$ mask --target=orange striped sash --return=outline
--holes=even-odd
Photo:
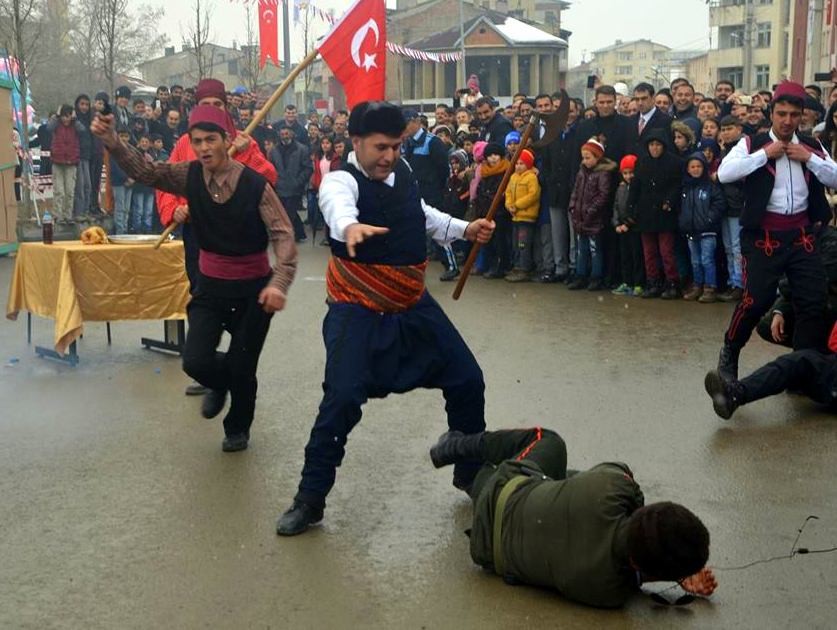
[[[376,312],[395,313],[404,311],[412,307],[420,300],[425,288],[425,273],[427,261],[417,265],[394,266],[378,264],[364,264],[333,256],[329,260],[326,277],[328,299],[329,303],[347,303],[358,304]]]

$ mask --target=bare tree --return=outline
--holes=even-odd
[[[184,38],[188,44],[194,58],[196,66],[195,83],[210,75],[214,64],[214,48],[209,42],[211,36],[210,21],[213,7],[208,0],[194,0],[192,7],[193,14]]]
[[[21,96],[21,141],[23,150],[28,151],[28,124],[27,98],[29,90],[31,65],[37,57],[43,5],[41,0],[0,0],[0,37],[7,54],[9,63],[9,74],[13,83]]]
[[[243,60],[243,74],[246,81],[251,92],[256,92],[262,71],[260,63],[260,57],[258,35],[255,25],[253,4],[247,3],[245,7],[246,31],[246,45],[242,46]]]
[[[147,58],[153,51],[162,47],[166,41],[166,37],[158,32],[157,23],[162,19],[164,12],[163,8],[154,9],[146,5],[139,7],[136,12],[128,11],[129,0],[94,0],[96,7],[96,18],[95,39],[102,72],[113,93],[116,75],[135,67],[138,62]]]

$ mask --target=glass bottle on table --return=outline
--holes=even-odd
[[[49,211],[46,211],[43,216],[42,221],[42,239],[44,244],[53,244],[54,230],[54,222],[52,216]]]

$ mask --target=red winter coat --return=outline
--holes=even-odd
[[[617,166],[614,162],[607,158],[603,158],[591,171],[582,165],[577,174],[569,205],[572,221],[576,234],[587,236],[596,236],[608,225],[610,217],[610,206],[615,185]]]
[[[59,122],[53,131],[51,150],[51,159],[53,164],[68,165],[77,165],[80,160],[80,148],[79,133],[76,126],[77,122],[73,121],[68,125]]]

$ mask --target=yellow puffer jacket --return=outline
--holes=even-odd
[[[514,172],[505,193],[507,209],[514,206],[517,210],[511,219],[515,222],[536,222],[539,215],[541,190],[536,173],[534,169],[529,169],[521,173]]]

